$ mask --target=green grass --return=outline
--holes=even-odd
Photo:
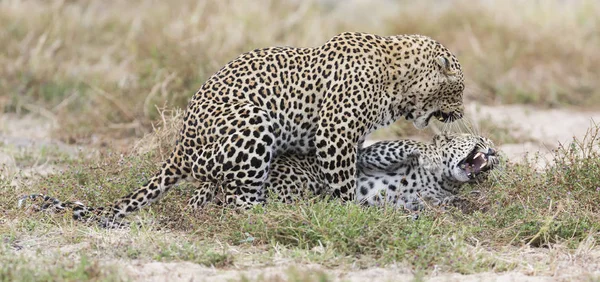
[[[82,159],[68,163],[63,173],[43,177],[32,187],[18,189],[8,184],[7,179],[0,183],[0,208],[5,211],[0,220],[11,223],[0,226],[3,249],[14,254],[10,246],[19,245],[23,238],[54,238],[53,247],[89,242],[88,258],[139,259],[150,261],[185,261],[227,268],[237,261],[252,260],[265,263],[282,254],[293,261],[315,263],[330,266],[354,265],[364,267],[402,263],[419,273],[427,274],[435,267],[440,270],[469,274],[490,271],[500,272],[521,267],[519,259],[500,259],[493,253],[507,247],[522,247],[543,248],[562,246],[573,251],[589,240],[600,240],[600,165],[598,129],[593,129],[583,141],[576,141],[557,150],[555,164],[543,172],[538,172],[529,164],[507,164],[485,182],[468,187],[462,195],[465,203],[462,208],[451,208],[446,211],[430,210],[423,212],[417,221],[404,212],[315,199],[305,201],[292,205],[272,203],[244,212],[225,210],[214,207],[198,213],[189,213],[184,210],[185,200],[192,193],[185,184],[175,189],[162,202],[142,211],[131,220],[143,223],[127,232],[116,247],[105,238],[114,232],[72,221],[68,215],[32,214],[28,216],[16,208],[16,195],[43,190],[49,194],[67,200],[80,200],[93,205],[108,203],[143,183],[157,166],[159,157],[153,154],[127,155],[106,154],[96,159]],[[88,275],[85,270],[55,272],[51,275]],[[15,275],[16,268],[10,266],[4,270],[5,275]],[[235,255],[227,251],[230,247],[242,251],[245,255]],[[472,190],[479,190],[481,195],[472,194]],[[58,229],[63,235],[52,235]]]

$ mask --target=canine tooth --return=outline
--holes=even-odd
[[[441,117],[438,117],[439,122],[440,121],[444,121],[444,118],[440,116]]]

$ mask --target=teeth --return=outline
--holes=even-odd
[[[440,116],[441,117],[438,117],[439,122],[440,121],[444,121],[444,118]]]
[[[483,162],[480,166],[479,169],[481,170],[483,168],[487,165],[487,162]]]
[[[476,159],[483,155],[483,153],[479,152],[474,156],[474,159]]]

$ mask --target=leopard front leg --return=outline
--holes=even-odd
[[[443,164],[441,156],[437,151],[436,147],[413,140],[403,140],[399,141],[381,141],[359,150],[357,162],[362,169],[384,171],[395,171],[398,167],[410,164],[416,162],[419,167],[423,167],[426,171],[434,172],[439,170]]]
[[[317,150],[317,160],[323,176],[329,185],[329,189],[328,193],[334,197],[340,198],[343,201],[355,201],[356,179],[356,144],[347,139],[343,136],[334,134],[329,130],[319,128],[316,138]]]

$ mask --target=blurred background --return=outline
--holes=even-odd
[[[293,1],[199,1],[183,0],[161,1],[142,0],[130,1],[25,1],[5,0],[0,3],[0,110],[4,115],[2,126],[5,136],[29,128],[33,136],[43,130],[39,124],[44,121],[51,137],[66,143],[87,144],[99,139],[120,140],[140,137],[153,130],[153,126],[164,121],[160,111],[185,108],[187,101],[208,77],[239,54],[260,47],[287,45],[301,47],[318,46],[342,31],[362,31],[380,35],[423,34],[438,40],[456,54],[462,64],[467,81],[464,99],[469,110],[470,125],[506,148],[521,151],[553,147],[556,143],[584,133],[600,109],[600,1],[457,0],[423,1],[337,1],[329,0]],[[409,123],[401,121],[391,127],[375,133],[371,138],[382,139],[429,134],[436,129],[417,133]]]

